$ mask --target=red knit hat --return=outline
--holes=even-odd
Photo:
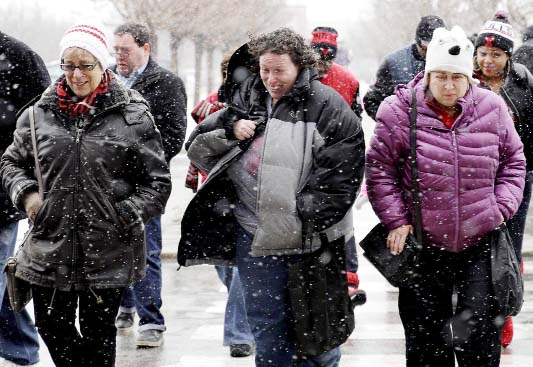
[[[312,35],[311,46],[318,52],[321,59],[325,61],[333,60],[335,58],[337,51],[337,39],[338,35],[337,31],[333,28],[329,27],[317,27],[313,30]]]

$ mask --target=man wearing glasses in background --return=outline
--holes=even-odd
[[[186,127],[186,93],[182,80],[170,71],[159,66],[150,55],[151,51],[150,32],[144,25],[133,23],[128,23],[118,26],[114,32],[116,64],[113,68],[124,86],[139,91],[148,102],[157,127],[160,131],[167,164],[180,151],[185,137]],[[129,329],[133,326],[135,311],[139,316],[139,335],[136,341],[137,347],[159,347],[163,341],[162,334],[166,329],[163,316],[160,311],[162,303],[161,294],[161,256],[162,244],[161,217],[154,217],[146,223],[147,274],[145,278],[126,289],[116,321],[116,325],[119,330]]]

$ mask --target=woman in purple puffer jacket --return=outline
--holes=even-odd
[[[419,172],[424,247],[420,260],[420,279],[415,286],[400,288],[399,309],[406,336],[407,367],[424,366],[454,367],[455,356],[460,366],[499,366],[501,327],[504,321],[494,302],[490,271],[490,245],[485,236],[514,215],[522,199],[525,173],[525,161],[522,144],[503,100],[492,92],[478,88],[472,76],[473,46],[460,27],[454,27],[451,31],[441,28],[436,30],[428,47],[425,71],[416,76],[407,86],[399,86],[394,95],[387,98],[378,109],[376,129],[368,152],[366,174],[369,199],[378,217],[390,230],[387,245],[392,254],[401,252],[408,233],[413,230],[411,184],[409,165],[409,114],[412,88],[417,98],[417,164]],[[459,294],[455,311],[452,305],[452,295],[455,288]]]

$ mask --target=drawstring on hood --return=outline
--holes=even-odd
[[[89,291],[93,294],[96,299],[96,303],[99,304],[103,304],[104,302],[102,298],[100,297],[102,296],[97,295],[91,287],[89,287]]]

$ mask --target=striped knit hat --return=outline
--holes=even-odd
[[[60,59],[62,59],[65,50],[71,47],[81,48],[91,53],[98,61],[104,70],[107,68],[110,55],[108,51],[108,43],[106,35],[97,26],[86,24],[78,24],[67,30],[60,42]]]
[[[475,45],[476,50],[479,46],[495,47],[499,48],[510,56],[512,55],[514,46],[513,33],[513,29],[508,19],[508,13],[501,10],[497,12],[492,20],[486,22],[482,29],[479,33]]]

